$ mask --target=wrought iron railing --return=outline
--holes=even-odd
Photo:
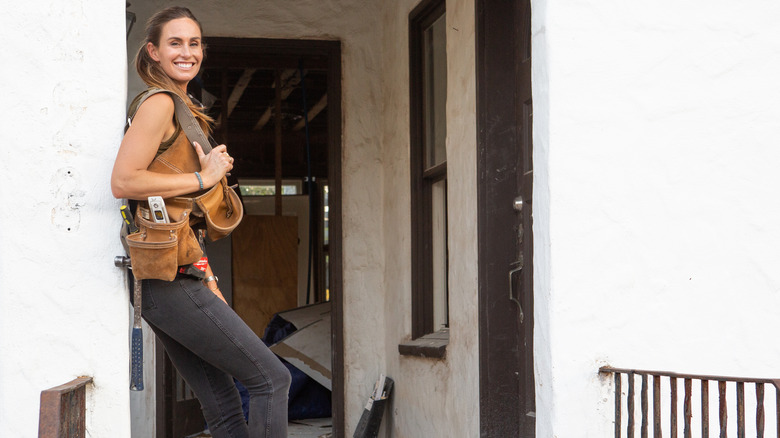
[[[669,372],[603,367],[598,371],[603,374],[614,374],[615,406],[614,429],[616,438],[626,437],[634,438],[638,427],[639,437],[648,438],[652,426],[653,438],[669,437],[677,438],[682,427],[682,438],[700,437],[709,438],[711,428],[717,430],[717,437],[726,438],[731,430],[739,438],[744,438],[747,432],[761,438],[773,431],[780,438],[780,379],[748,378],[684,374]],[[710,382],[717,382],[717,419],[710,416],[710,391]],[[765,403],[765,385],[774,388],[774,396]],[[766,425],[766,411],[775,411],[773,424]],[[756,395],[754,400],[750,395],[746,404],[746,386]],[[729,413],[736,414],[736,424],[729,425]],[[638,380],[641,386],[639,392],[639,413],[636,409]],[[681,410],[679,403],[680,383],[683,388],[682,394],[683,404]],[[652,414],[650,410],[650,383],[652,379]],[[755,417],[755,423],[746,425],[747,417]],[[624,383],[628,387],[624,395]],[[701,397],[698,402],[695,395]]]

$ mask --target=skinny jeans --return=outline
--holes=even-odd
[[[196,278],[180,274],[172,281],[142,280],[142,315],[160,340],[175,367],[197,396],[210,431],[215,438],[282,438],[287,436],[287,417],[288,395],[291,379],[289,371],[237,314]],[[233,376],[248,389],[250,396],[248,425],[244,417],[239,393],[233,380]]]

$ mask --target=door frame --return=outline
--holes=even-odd
[[[533,272],[531,206],[532,158],[530,88],[530,0],[476,0],[477,149],[478,199],[478,272],[480,436],[487,437],[512,436],[535,437],[535,395],[533,361]],[[517,257],[517,231],[508,227],[508,217],[516,217],[522,213],[522,249],[519,255],[524,262],[520,275],[508,276]],[[521,323],[518,310],[510,298],[510,282],[521,278],[515,295],[522,303],[524,318]],[[515,173],[509,170],[507,158],[515,157],[521,153],[523,166],[517,165]],[[512,208],[512,197],[523,195],[522,212],[516,213]],[[519,182],[523,193],[508,193],[507,187]],[[516,368],[507,364],[517,361]]]
[[[207,37],[206,41],[212,44],[220,42],[238,50],[250,48],[260,51],[264,55],[288,59],[296,59],[303,56],[322,60],[327,69],[328,107],[328,143],[329,225],[329,280],[330,300],[332,304],[331,314],[332,372],[332,420],[334,436],[344,436],[345,422],[344,354],[343,317],[342,226],[342,101],[341,41],[336,40],[300,40],[284,39]],[[157,405],[157,430],[161,437],[165,436],[167,419],[166,414],[170,414],[171,404],[160,391],[172,382],[166,382],[162,360],[157,360],[157,373],[158,396]]]

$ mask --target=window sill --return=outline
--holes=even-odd
[[[449,329],[445,328],[438,331],[413,340],[405,341],[399,344],[398,348],[401,355],[408,356],[413,356],[438,359],[444,359],[446,355],[446,348],[449,342]]]

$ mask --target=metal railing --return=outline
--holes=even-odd
[[[628,438],[635,438],[637,426],[636,421],[638,415],[640,420],[639,433],[641,438],[648,438],[652,422],[653,438],[661,438],[665,430],[670,438],[677,438],[681,422],[683,438],[699,437],[709,438],[711,426],[716,426],[718,437],[726,438],[730,430],[736,429],[736,437],[742,438],[746,437],[746,430],[755,431],[757,438],[764,438],[766,430],[765,384],[774,387],[774,400],[770,400],[775,412],[774,430],[780,438],[780,379],[747,378],[685,374],[671,372],[603,367],[598,371],[602,374],[614,374],[615,398],[615,438],[622,438],[624,429]],[[710,417],[710,382],[717,382],[718,401],[717,420]],[[750,416],[746,414],[746,383],[749,390],[754,388],[755,400],[749,397],[747,405]],[[640,411],[636,413],[637,379],[642,383],[639,392]],[[736,425],[728,425],[728,412],[736,413]],[[680,411],[678,390],[681,382],[683,389],[683,405]],[[650,380],[652,380],[652,415],[649,404]],[[746,427],[746,416],[755,417],[755,423]],[[697,421],[693,422],[695,404],[699,409]],[[628,387],[624,398],[624,380]],[[695,401],[694,393],[700,396],[700,401]],[[693,425],[698,426],[699,434],[695,433]],[[662,385],[662,380],[668,380],[668,385]],[[668,418],[664,419],[663,412],[667,412]],[[625,429],[623,422],[625,412],[626,420]],[[729,401],[736,403],[729,408]],[[693,381],[697,381],[698,385],[694,386]],[[677,418],[682,412],[682,419]]]

